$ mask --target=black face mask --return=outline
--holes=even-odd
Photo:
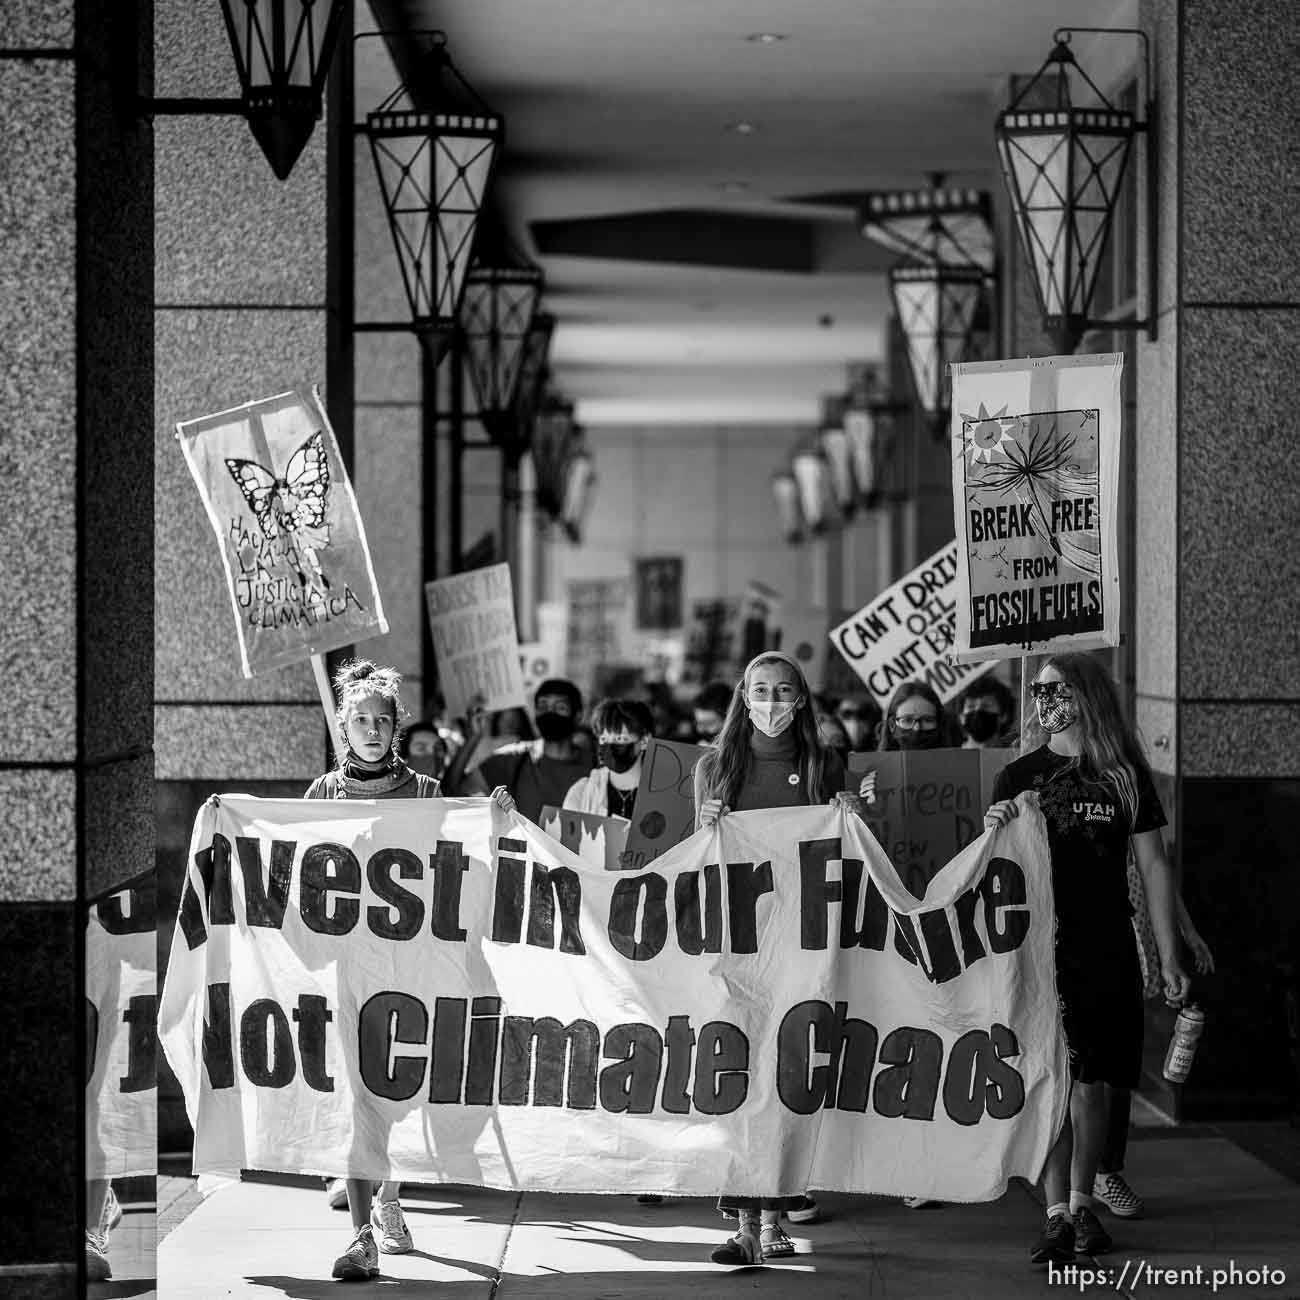
[[[597,762],[614,773],[624,773],[634,765],[639,755],[638,744],[633,743],[619,743],[601,744],[597,746]]]
[[[944,746],[944,742],[941,729],[936,728],[928,731],[910,731],[899,729],[894,730],[894,737],[901,750],[913,750],[936,749]]]
[[[576,723],[572,717],[557,713],[548,712],[537,715],[536,723],[537,729],[544,742],[559,742],[571,738],[576,728]]]
[[[980,709],[963,713],[960,720],[963,731],[975,742],[983,743],[993,738],[1000,728],[1000,715],[993,711]]]

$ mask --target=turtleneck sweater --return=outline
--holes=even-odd
[[[839,755],[833,750],[825,750],[820,790],[810,792],[806,790],[796,759],[797,741],[792,728],[772,739],[751,726],[750,743],[750,759],[745,777],[730,811],[745,811],[757,809],[802,806],[829,802],[835,792],[845,788],[845,769]],[[700,766],[696,764],[696,807],[707,796],[700,783]]]

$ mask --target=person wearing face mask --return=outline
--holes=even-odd
[[[844,792],[845,772],[842,760],[820,738],[807,681],[797,660],[776,650],[756,655],[733,690],[720,735],[695,766],[693,787],[697,828],[710,825],[729,812],[838,802],[859,813],[858,798]],[[718,1203],[725,1216],[738,1218],[739,1231],[710,1255],[713,1262],[732,1265],[753,1264],[794,1254],[794,1246],[780,1224],[783,1212],[794,1223],[813,1223],[822,1217],[812,1196],[794,1197],[744,1197],[724,1195]]]
[[[925,683],[913,680],[900,684],[889,701],[880,734],[879,751],[948,748],[958,744],[952,725],[937,694]]]
[[[1016,746],[1018,740],[1015,724],[1017,706],[1011,690],[999,679],[990,673],[986,673],[969,684],[958,697],[955,704],[959,724],[963,734],[963,748],[995,748]]]
[[[842,699],[837,706],[836,715],[847,736],[851,752],[864,752],[876,749],[883,715],[879,705],[873,696],[866,692],[853,692]]]
[[[573,739],[582,710],[582,695],[572,681],[556,678],[541,682],[534,696],[535,725],[541,739],[533,742],[521,742],[504,747],[485,759],[459,783],[463,794],[482,794],[504,785],[521,815],[536,824],[545,805],[560,807],[573,784],[592,770],[592,764],[581,752]],[[483,725],[480,710],[477,725]],[[471,729],[477,724],[471,717]]]
[[[1096,1216],[1096,1180],[1107,1127],[1107,1089],[1133,1089],[1141,1069],[1143,1020],[1140,966],[1131,918],[1127,863],[1130,846],[1139,871],[1157,947],[1166,1002],[1173,1007],[1186,1001],[1189,981],[1178,947],[1182,910],[1160,832],[1166,821],[1141,745],[1123,715],[1117,689],[1106,671],[1090,656],[1076,653],[1049,656],[1031,686],[1038,727],[1046,742],[1009,764],[997,777],[985,826],[1003,826],[1020,812],[1020,794],[1033,791],[1046,824],[1056,916],[1056,982],[1069,1057],[1071,1089],[1068,1115],[1043,1171],[1048,1219],[1030,1254],[1033,1264],[1070,1263],[1078,1251],[1091,1256],[1111,1249],[1113,1241]]]
[[[733,689],[725,683],[715,681],[706,685],[692,701],[693,742],[702,745],[712,744],[721,732],[724,720],[732,699]]]
[[[591,728],[595,736],[597,767],[570,787],[564,798],[563,808],[604,816],[614,816],[630,819],[641,775],[643,757],[654,731],[653,715],[645,704],[632,699],[610,698],[597,704],[591,715]]]

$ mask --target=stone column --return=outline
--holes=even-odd
[[[0,19],[0,177],[0,334],[5,340],[0,399],[0,535],[5,613],[0,633],[8,696],[0,731],[0,952],[0,1039],[6,1046],[0,1100],[13,1161],[0,1195],[0,1273],[9,1292],[33,1299],[77,1295],[83,1197],[82,1079],[86,1056],[79,905],[152,865],[152,548],[153,498],[151,434],[152,173],[148,134],[134,114],[135,72],[148,37],[148,10],[128,1],[113,9],[67,1],[9,6]]]
[[[1300,367],[1300,226],[1295,149],[1298,125],[1292,73],[1299,48],[1292,5],[1280,0],[1226,7],[1209,0],[1150,0],[1142,6],[1159,64],[1159,337],[1141,348],[1138,557],[1139,686],[1149,729],[1174,738],[1161,762],[1179,782],[1179,846],[1185,899],[1220,964],[1221,976],[1201,984],[1215,1030],[1181,1095],[1185,1114],[1199,1118],[1296,1107],[1300,1091],[1286,1005],[1297,997],[1300,939],[1294,824],[1300,801],[1300,561],[1293,533],[1300,516],[1300,463],[1297,459],[1294,378]]]

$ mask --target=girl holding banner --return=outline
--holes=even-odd
[[[1089,655],[1074,653],[1049,656],[1030,689],[1046,743],[1005,767],[994,784],[994,801],[985,816],[985,827],[1002,826],[1019,813],[1021,792],[1036,791],[1049,836],[1056,915],[1056,977],[1072,1077],[1069,1115],[1044,1167],[1048,1224],[1031,1251],[1032,1263],[1073,1262],[1076,1250],[1091,1255],[1111,1249],[1112,1240],[1096,1217],[1093,1190],[1106,1129],[1106,1087],[1134,1088],[1139,1080],[1143,1026],[1142,981],[1131,919],[1126,864],[1130,841],[1142,879],[1160,958],[1164,997],[1172,1007],[1186,1000],[1189,980],[1178,955],[1177,892],[1159,831],[1167,823],[1138,739],[1124,718],[1113,681]]]
[[[750,661],[734,690],[719,737],[694,767],[694,796],[697,828],[712,825],[728,812],[840,802],[855,813],[859,809],[858,798],[844,791],[845,771],[841,758],[821,741],[808,684],[798,661],[779,651],[765,651]],[[739,1224],[737,1233],[710,1254],[712,1262],[733,1265],[756,1264],[794,1254],[794,1246],[780,1224],[783,1211],[795,1222],[815,1222],[820,1216],[814,1200],[806,1196],[753,1198],[723,1195],[718,1203],[725,1216],[734,1211]]]
[[[309,799],[372,799],[437,798],[440,791],[438,780],[415,771],[397,754],[401,720],[408,715],[399,695],[400,675],[394,668],[380,667],[366,659],[343,664],[334,677],[337,731],[344,744],[338,767],[315,778],[304,795]],[[408,1253],[415,1248],[398,1199],[400,1184],[387,1179],[379,1184],[377,1198],[371,1179],[332,1179],[327,1190],[332,1207],[346,1203],[354,1228],[354,1239],[333,1266],[333,1277],[342,1280],[365,1280],[378,1274],[378,1253]]]

